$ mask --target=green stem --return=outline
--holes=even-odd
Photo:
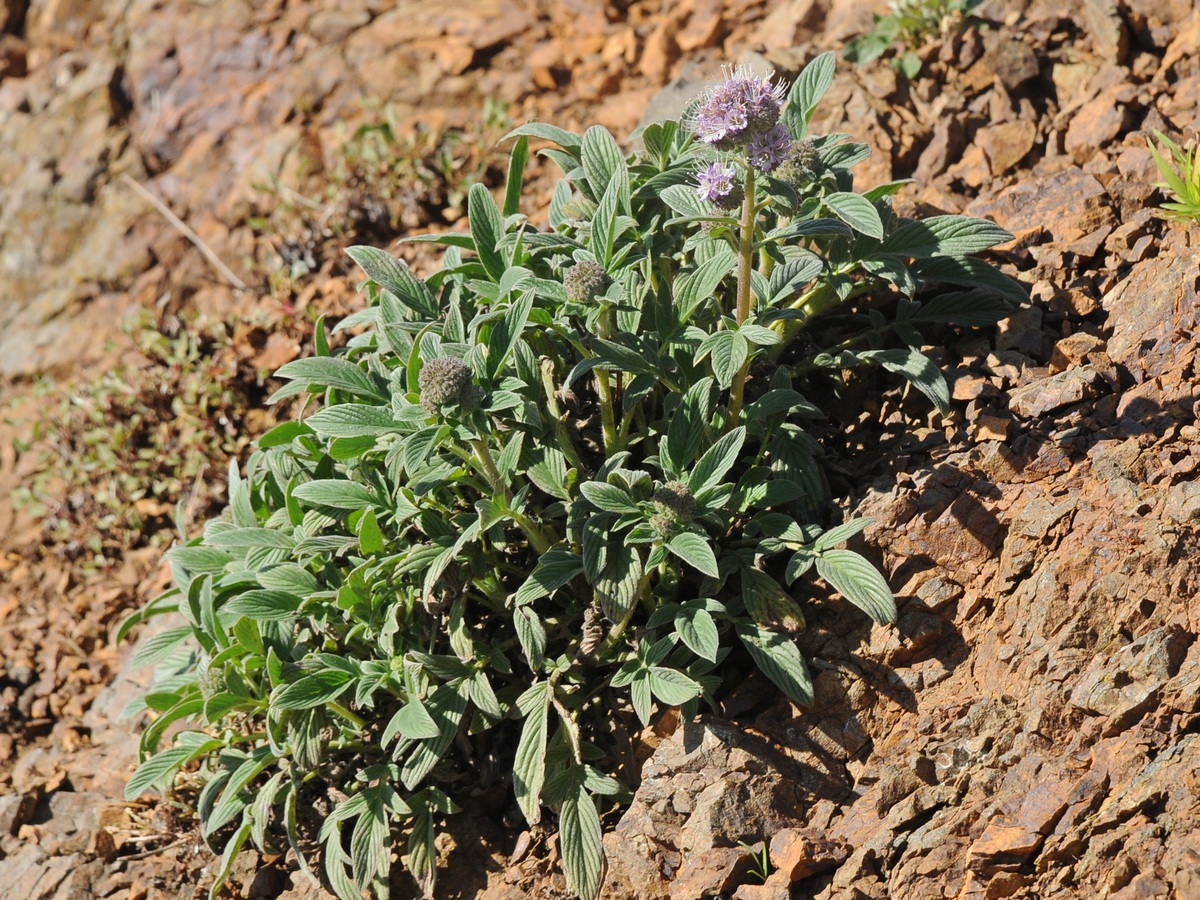
[[[506,507],[511,504],[512,496],[511,491],[505,482],[495,463],[487,446],[480,439],[476,438],[469,441],[475,453],[475,458],[490,483],[495,493],[503,497]]]
[[[753,311],[752,276],[754,257],[754,238],[756,219],[754,168],[746,165],[745,194],[740,225],[737,273],[737,301],[735,319],[738,326],[744,324]],[[727,423],[727,430],[736,427],[742,410],[745,384],[748,375],[750,360],[746,360],[735,376],[731,386],[730,401]]]
[[[556,387],[553,379],[554,361],[545,357],[541,362],[540,370],[543,386],[547,401],[547,409],[554,420],[560,449],[566,457],[569,463],[581,473],[585,470],[573,441],[567,429],[558,403]]]
[[[598,368],[595,373],[598,397],[600,402],[604,445],[607,457],[619,451],[619,441],[614,412],[615,405],[612,387],[608,371]],[[602,339],[612,341],[615,330],[612,318],[613,312],[611,308],[605,308],[600,311],[599,324],[599,335]]]
[[[366,721],[341,704],[336,701],[328,701],[326,705],[332,711],[343,718],[357,729],[362,730],[366,725]]]

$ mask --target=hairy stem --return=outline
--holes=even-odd
[[[754,258],[754,240],[756,212],[755,199],[755,177],[753,167],[746,165],[745,196],[741,217],[737,272],[737,302],[735,319],[738,326],[743,325],[752,313],[753,294],[751,289]],[[737,425],[742,409],[745,384],[748,374],[750,362],[748,358],[735,375],[731,388],[727,428],[732,429]]]

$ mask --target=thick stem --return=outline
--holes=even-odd
[[[737,274],[737,303],[735,319],[738,326],[744,324],[753,311],[752,276],[754,256],[754,236],[756,223],[755,188],[754,168],[746,166],[745,194],[740,225]],[[742,409],[745,384],[749,369],[749,358],[735,375],[731,388],[727,428],[732,429],[737,425]]]
[[[603,437],[606,455],[611,456],[619,450],[619,439],[615,417],[615,399],[609,374],[606,370],[598,369],[595,372],[598,396],[600,400]],[[613,320],[613,309],[606,307],[601,310],[598,323],[600,338],[611,341],[615,333],[615,326]]]
[[[511,505],[512,495],[511,491],[505,482],[495,463],[487,446],[480,439],[472,439],[470,443],[475,452],[475,457],[492,487],[494,492],[503,497],[506,506]]]

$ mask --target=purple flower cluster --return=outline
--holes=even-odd
[[[735,191],[740,186],[737,182],[737,173],[735,167],[719,162],[713,162],[698,173],[697,178],[699,185],[697,192],[701,199],[721,207],[728,207],[733,205]]]
[[[739,68],[729,73],[727,80],[710,89],[696,111],[692,123],[693,130],[700,141],[726,151],[742,148],[752,139],[770,132],[779,121],[785,89],[782,84],[773,84],[769,77],[754,76],[747,68]]]
[[[748,146],[748,154],[751,164],[757,169],[765,173],[771,172],[788,159],[792,148],[792,139],[789,129],[780,122],[766,132],[751,137]]]

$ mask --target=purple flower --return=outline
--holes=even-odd
[[[727,206],[738,185],[736,179],[737,173],[734,167],[720,162],[714,162],[698,173],[697,178],[699,185],[697,192],[701,199],[720,206]]]
[[[769,173],[788,159],[792,146],[792,139],[788,128],[779,122],[768,131],[751,137],[748,148],[749,159],[756,168],[765,173]]]
[[[750,139],[768,132],[775,127],[779,120],[785,89],[782,84],[773,84],[769,77],[754,76],[745,66],[729,72],[726,80],[710,89],[695,112],[692,123],[692,129],[700,141],[722,150],[731,150],[745,145]]]

